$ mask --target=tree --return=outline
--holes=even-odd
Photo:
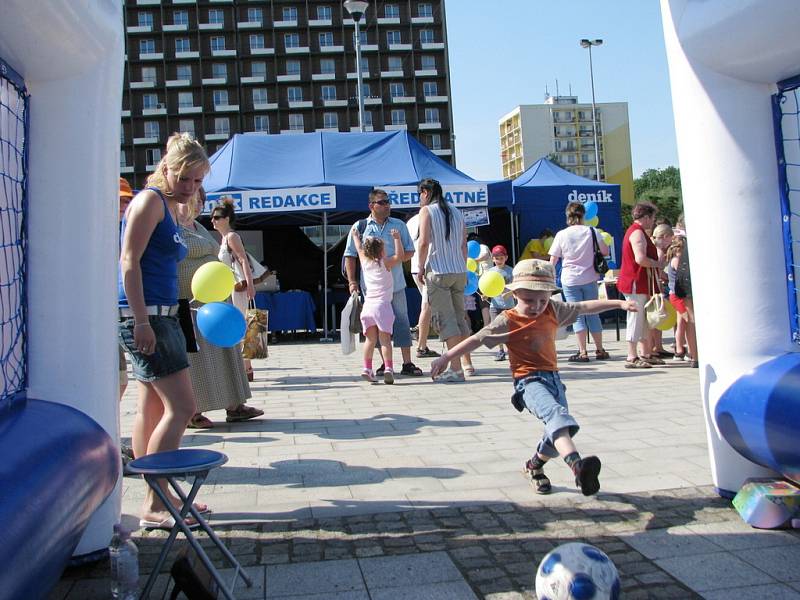
[[[658,216],[666,219],[674,226],[679,216],[683,213],[682,194],[680,172],[678,168],[672,166],[662,169],[649,169],[643,172],[640,177],[634,180],[634,196],[636,202],[645,201],[653,202],[658,208]],[[630,213],[622,215],[625,228],[629,226],[632,220]]]

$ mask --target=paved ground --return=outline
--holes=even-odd
[[[258,586],[236,596],[243,598],[333,598],[338,600],[369,598],[532,598],[535,568],[548,550],[569,540],[584,540],[605,550],[618,566],[627,598],[800,598],[800,536],[795,532],[758,532],[744,525],[734,511],[712,492],[696,369],[678,363],[647,371],[624,370],[622,344],[609,342],[613,361],[562,366],[571,408],[583,428],[576,439],[582,454],[597,453],[603,461],[601,494],[588,500],[575,491],[567,467],[556,460],[547,469],[556,489],[549,497],[536,496],[520,472],[541,431],[536,419],[511,408],[507,363],[494,363],[488,350],[474,354],[477,376],[463,385],[432,384],[428,379],[401,378],[394,386],[370,385],[358,379],[358,356],[342,357],[337,346],[314,343],[273,345],[268,361],[257,361],[253,404],[265,409],[267,418],[187,434],[184,445],[217,449],[229,455],[230,463],[212,473],[200,496],[214,508],[213,523],[252,574]],[[106,564],[67,572],[51,598],[107,598]],[[124,480],[123,519],[131,525],[144,491],[141,480]],[[142,571],[151,568],[165,534],[138,532]],[[135,408],[131,392],[123,402],[122,430],[129,433]],[[561,359],[574,352],[574,337],[558,344]],[[222,412],[208,414],[212,419],[225,420]]]

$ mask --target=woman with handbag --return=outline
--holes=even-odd
[[[211,344],[197,331],[195,310],[190,310],[191,282],[196,271],[204,264],[218,260],[219,246],[213,236],[195,219],[202,211],[206,198],[202,187],[193,201],[178,208],[177,213],[182,236],[187,245],[187,255],[178,268],[180,316],[187,341],[192,341],[187,347],[190,377],[196,400],[196,410],[187,427],[194,429],[213,428],[213,422],[201,413],[208,411],[226,409],[226,422],[235,422],[247,420],[263,415],[263,411],[246,405],[246,400],[252,397],[239,347],[223,348]]]
[[[596,260],[604,266],[603,257],[608,255],[609,249],[595,229],[584,224],[585,207],[582,203],[570,202],[566,208],[566,220],[568,227],[557,232],[549,250],[549,260],[554,267],[562,261],[561,280],[563,293],[567,302],[579,302],[599,299],[599,294],[597,281],[605,273],[602,266],[596,264]],[[602,337],[603,329],[599,314],[580,315],[574,325],[579,350],[568,358],[568,362],[589,362],[587,347],[587,329],[591,334],[595,347],[595,360],[604,360],[609,358],[608,352],[604,349]]]
[[[232,301],[246,319],[249,302],[255,299],[255,290],[250,262],[241,238],[233,229],[235,214],[234,206],[231,200],[223,198],[214,208],[211,214],[212,226],[221,236],[219,260],[233,269],[237,284],[232,295]],[[254,376],[251,361],[244,358],[248,381],[254,381]]]
[[[649,334],[645,305],[655,292],[653,274],[657,278],[665,265],[658,257],[657,249],[646,231],[654,229],[657,207],[649,202],[638,202],[632,209],[633,222],[624,235],[622,246],[622,259],[620,272],[617,282],[618,291],[625,295],[626,299],[636,301],[639,311],[627,313],[626,337],[628,352],[625,368],[649,368],[653,365],[665,365],[664,361],[657,357],[653,356],[648,342]]]

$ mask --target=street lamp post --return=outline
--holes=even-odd
[[[593,77],[592,46],[599,46],[603,44],[603,39],[588,40],[590,39],[580,39],[580,47],[588,49],[589,57],[590,75],[592,99],[592,111],[593,131],[596,165],[596,180],[601,181],[600,170],[601,168],[597,129],[595,94]]]
[[[361,54],[360,21],[368,8],[369,2],[362,0],[345,0],[343,5],[352,17],[355,23],[355,40],[358,98],[359,131],[365,132],[364,111],[363,77],[361,63],[362,59]]]

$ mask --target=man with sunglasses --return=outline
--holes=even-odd
[[[377,237],[383,239],[387,258],[394,255],[394,242],[390,232],[395,229],[400,233],[402,245],[405,251],[403,258],[391,269],[394,283],[392,305],[395,318],[392,335],[393,345],[401,349],[403,364],[400,375],[423,376],[423,371],[411,361],[411,348],[412,342],[405,291],[406,286],[402,263],[410,259],[414,253],[414,245],[405,223],[399,219],[390,216],[391,206],[386,191],[374,188],[369,195],[369,203],[370,215],[365,219],[355,224],[359,230],[362,240],[366,237]],[[344,256],[349,292],[365,290],[364,277],[357,275],[358,255],[354,242],[351,229],[348,235]],[[383,365],[376,371],[376,375],[383,375]]]

